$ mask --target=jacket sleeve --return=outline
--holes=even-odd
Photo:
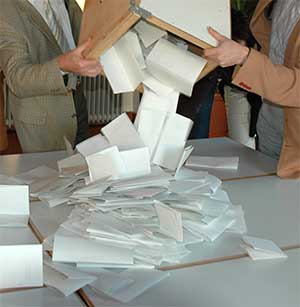
[[[3,22],[0,22],[0,66],[2,69],[6,78],[6,81],[11,91],[17,96],[21,98],[25,98],[37,96],[50,95],[58,95],[67,94],[67,90],[64,84],[63,77],[56,60],[54,59],[42,64],[36,63],[32,63],[29,48],[26,39],[13,28],[9,25]]]
[[[248,58],[244,65],[238,70],[233,80],[233,84],[255,93],[272,102],[279,105],[289,107],[295,107],[300,108],[300,69],[296,67],[289,68],[283,65],[274,65],[267,56],[257,51],[252,49]],[[300,63],[300,57],[299,59],[299,65]]]

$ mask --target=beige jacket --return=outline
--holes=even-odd
[[[289,178],[300,178],[300,20],[296,25],[292,33],[289,38],[289,42],[285,55],[285,61],[284,65],[274,65],[267,56],[269,53],[269,45],[271,29],[271,23],[266,17],[265,11],[273,1],[271,0],[260,0],[257,7],[251,22],[251,29],[257,41],[262,47],[261,53],[252,49],[248,59],[235,76],[233,83],[249,91],[254,92],[274,103],[284,107],[284,114],[285,120],[283,144],[277,172],[280,177]]]
[[[44,20],[27,0],[0,0],[0,66],[4,73],[8,87],[8,97],[11,107],[15,125],[22,148],[24,152],[47,151],[64,149],[64,143],[63,136],[65,135],[71,140],[75,140],[77,125],[74,103],[72,94],[66,89],[61,72],[55,59],[62,52],[50,30]],[[69,12],[75,39],[78,38],[81,16],[81,11],[74,0],[69,0]]]

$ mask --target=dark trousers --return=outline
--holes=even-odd
[[[196,83],[193,89],[192,96],[188,97],[181,94],[178,103],[177,113],[189,118],[194,121],[194,125],[190,134],[189,139],[195,139],[208,138],[209,134],[211,112],[218,81],[218,75],[217,71],[214,71]]]

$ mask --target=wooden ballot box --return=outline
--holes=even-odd
[[[207,29],[209,25],[227,37],[231,36],[230,5],[230,0],[122,0],[86,0],[84,10],[81,29],[80,44],[89,38],[92,38],[92,48],[85,54],[89,58],[97,58],[116,43],[123,35],[141,19],[145,20],[149,23],[154,25],[186,41],[190,46],[190,51],[200,55],[202,50],[216,45],[216,41],[209,35]],[[199,77],[199,80],[214,69],[218,65],[208,62]]]

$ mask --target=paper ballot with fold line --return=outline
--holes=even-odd
[[[288,257],[273,241],[259,238],[255,237],[245,236],[243,236],[243,242],[244,244],[242,245],[246,250],[249,255],[253,260],[257,260],[276,259],[286,258]]]
[[[147,58],[147,68],[153,76],[166,85],[188,96],[191,96],[194,85],[207,62],[206,60],[196,55],[173,44],[165,39],[161,39],[155,46]]]
[[[10,245],[0,246],[0,289],[24,288],[31,287],[43,287],[43,269],[42,265],[43,261],[43,252],[42,245],[38,244],[30,244],[26,245]]]
[[[0,185],[0,227],[26,227],[28,223],[29,215],[29,187],[24,185]]]
[[[190,156],[188,160],[186,162],[186,166],[191,167],[207,168],[216,169],[233,170],[237,170],[238,168],[239,161],[239,157],[216,157],[196,156]]]

